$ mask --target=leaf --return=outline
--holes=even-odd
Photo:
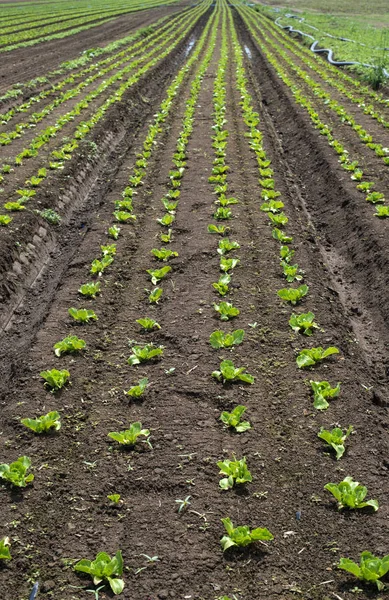
[[[334,354],[338,354],[339,350],[334,347],[330,347],[325,350],[321,347],[318,347],[310,349],[305,349],[300,352],[296,359],[296,362],[299,368],[306,368],[312,366],[330,356]]]
[[[123,590],[125,585],[123,580],[121,579],[116,579],[108,578],[108,581],[111,588],[114,594],[120,594]]]
[[[10,546],[10,542],[9,537],[4,537],[4,538],[0,540],[0,560],[9,560],[12,558],[10,552],[9,548]]]
[[[238,345],[242,343],[244,336],[244,330],[240,329],[241,330],[236,330],[231,333],[225,333],[219,330],[212,333],[210,337],[210,343],[213,348],[217,349],[221,348],[230,347],[234,345]]]
[[[86,342],[76,336],[68,336],[61,341],[53,345],[55,356],[59,357],[63,354],[77,352],[86,348]]]
[[[241,421],[242,416],[247,409],[244,405],[239,405],[235,407],[231,413],[225,411],[221,413],[220,419],[226,426],[234,428],[236,432],[240,433],[246,431],[251,428],[251,424],[247,421]]]
[[[339,568],[347,571],[359,578],[361,577],[361,572],[360,568],[356,563],[349,559],[344,558],[340,558]]]

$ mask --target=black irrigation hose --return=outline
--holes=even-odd
[[[337,66],[348,66],[357,65],[362,66],[368,68],[375,68],[375,66],[370,64],[358,62],[359,61],[335,61],[333,58],[333,50],[329,48],[316,48],[319,42],[311,35],[296,29],[291,26],[287,25],[284,26],[277,22],[283,17],[279,17],[273,22],[279,27],[284,30],[286,30],[290,33],[296,33],[304,37],[311,38],[313,42],[310,47],[310,50],[315,53],[325,53],[327,61],[332,65]],[[383,72],[385,77],[389,78],[389,72],[383,67]],[[298,17],[292,17],[295,18],[300,18]]]

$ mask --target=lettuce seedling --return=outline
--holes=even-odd
[[[241,248],[238,242],[232,241],[232,242],[227,238],[223,238],[225,239],[220,240],[218,245],[218,249],[217,251],[220,255],[224,255],[232,250]]]
[[[289,320],[289,325],[296,333],[300,332],[310,337],[313,333],[312,329],[316,329],[320,327],[314,322],[315,315],[311,312],[298,315],[293,313]]]
[[[247,526],[239,526],[235,528],[230,518],[221,519],[227,533],[228,534],[221,538],[221,545],[224,553],[229,548],[233,546],[244,547],[256,541],[269,541],[274,539],[274,537],[267,528],[257,528],[252,530]]]
[[[107,495],[107,499],[111,501],[114,505],[118,506],[120,502],[121,495],[119,494],[113,494],[111,495]]]
[[[165,277],[172,269],[170,266],[166,266],[159,269],[154,270],[150,269],[145,271],[150,275],[151,281],[153,285],[157,285],[157,283]]]
[[[322,381],[320,382],[311,380],[310,382],[314,395],[314,407],[318,410],[325,410],[329,407],[329,403],[327,402],[326,398],[334,398],[338,396],[340,392],[340,383],[338,383],[336,387],[332,388],[328,381]]]
[[[159,299],[161,298],[163,291],[163,289],[158,287],[156,287],[148,296],[150,304],[158,304]]]
[[[139,422],[135,422],[130,425],[129,429],[118,432],[110,432],[107,436],[122,445],[131,446],[135,446],[137,441],[140,436],[147,438],[150,436],[150,431],[147,429],[142,429],[142,424]]]
[[[291,303],[292,305],[296,305],[299,301],[308,294],[309,288],[305,283],[297,288],[284,288],[278,291],[277,293],[280,298],[286,301]]]
[[[226,235],[229,232],[230,228],[226,226],[222,225],[216,225],[210,224],[207,229],[209,233],[213,233],[218,234],[222,236]]]
[[[162,203],[166,211],[171,214],[175,214],[178,204],[178,201],[174,202],[167,198],[163,198],[162,201]]]
[[[322,427],[318,433],[318,437],[326,442],[331,448],[335,450],[336,454],[336,459],[339,460],[343,455],[345,451],[345,444],[344,446],[346,440],[353,430],[353,426],[350,425],[345,434],[342,429],[338,427],[336,427],[330,431],[326,430]]]
[[[231,198],[227,198],[223,195],[222,194],[216,202],[214,203],[219,204],[220,204],[221,207],[226,207],[230,205],[234,205],[239,203],[240,202],[236,199],[232,197]]]
[[[119,236],[120,232],[120,228],[118,226],[114,225],[108,228],[108,235],[115,240],[117,240]]]
[[[61,428],[60,417],[59,413],[57,411],[53,411],[35,419],[25,418],[26,419],[21,419],[21,423],[36,433],[44,433],[52,429],[57,431]]]
[[[236,368],[231,360],[223,360],[220,365],[220,371],[213,371],[212,376],[222,383],[238,381],[242,381],[249,384],[253,384],[255,380],[253,376],[245,372],[246,367]]]
[[[281,196],[281,193],[277,191],[270,189],[262,189],[261,192],[261,196],[264,201],[273,200]]]
[[[10,543],[9,537],[4,537],[4,538],[0,540],[0,560],[9,560],[12,558],[10,552],[9,548],[11,544]]]
[[[85,284],[82,284],[78,290],[78,292],[87,297],[94,299],[96,295],[100,293],[101,289],[101,283],[99,282],[89,282]]]
[[[281,246],[280,251],[280,259],[286,263],[290,263],[295,253],[295,250],[290,249],[286,246]]]
[[[305,349],[300,352],[296,359],[296,363],[300,369],[315,365],[317,363],[334,354],[338,354],[340,350],[335,347],[330,347],[325,350],[321,347],[317,347],[310,349]]]
[[[25,487],[34,480],[34,475],[30,474],[26,476],[26,474],[31,465],[31,460],[27,456],[23,456],[18,458],[15,462],[8,464],[0,464],[0,477],[12,485],[18,487]]]
[[[161,233],[160,236],[160,240],[164,243],[170,243],[172,239],[172,229],[168,229],[168,233],[166,234]]]
[[[275,214],[271,212],[268,212],[267,214],[273,226],[282,227],[284,227],[289,221],[289,220],[285,213],[282,212],[278,214]]]
[[[210,337],[210,342],[211,346],[215,349],[232,347],[234,345],[238,345],[242,343],[245,333],[243,329],[239,329],[228,333],[224,333],[223,331],[219,330],[213,332]]]
[[[108,245],[102,245],[100,246],[103,257],[106,256],[115,256],[117,251],[116,244],[110,244]]]
[[[125,211],[114,211],[113,214],[117,221],[124,223],[131,220],[131,221],[135,221],[137,217],[133,214]]]
[[[96,259],[93,261],[90,269],[90,273],[96,275],[101,276],[104,271],[113,261],[114,260],[112,256],[103,256],[102,260]]]
[[[151,252],[156,259],[165,262],[172,258],[178,257],[179,256],[177,252],[162,248],[159,250],[155,248],[151,250]]]
[[[344,508],[353,509],[360,509],[370,507],[377,511],[379,507],[377,500],[369,500],[364,502],[368,489],[364,486],[359,484],[359,482],[353,481],[352,477],[347,477],[338,484],[329,483],[324,486],[324,489],[330,492],[334,496],[338,503],[338,509],[340,510]]]
[[[302,281],[303,279],[302,271],[299,268],[298,264],[292,265],[289,264],[285,261],[281,261],[280,266],[282,267],[284,276],[289,283],[291,283],[295,281]]]
[[[250,472],[247,467],[246,459],[245,457],[240,460],[231,460],[219,461],[217,464],[220,470],[220,474],[223,474],[227,476],[219,481],[219,485],[222,489],[227,490],[233,488],[234,485],[238,484],[243,484],[247,482],[252,482],[252,477]]]
[[[213,216],[216,220],[228,220],[232,218],[232,211],[228,208],[222,207],[218,207]]]
[[[92,320],[98,320],[97,316],[93,310],[85,309],[77,309],[73,307],[68,309],[68,312],[71,317],[77,322],[82,323],[88,323]]]
[[[133,209],[132,199],[122,199],[124,200],[119,200],[115,201],[115,207],[116,211],[128,213],[132,213]]]
[[[275,226],[272,231],[272,237],[283,244],[289,244],[293,241],[293,237],[285,234],[279,229]]]
[[[156,347],[151,343],[144,346],[134,346],[131,348],[132,354],[127,360],[127,361],[131,366],[139,364],[153,359],[163,355],[163,351],[164,347],[160,346]]]
[[[341,558],[338,567],[352,574],[360,580],[375,583],[379,591],[383,590],[385,586],[380,580],[380,579],[389,572],[389,554],[380,559],[368,551],[361,552],[360,565],[349,559],[345,558]]]
[[[144,392],[147,387],[149,381],[148,378],[144,378],[139,381],[138,385],[132,387],[126,392],[125,393],[130,396],[133,397],[138,398],[142,396]]]
[[[15,202],[8,202],[3,205],[6,210],[9,210],[14,212],[24,210],[26,207],[19,201]]]
[[[235,429],[236,432],[239,433],[246,431],[251,428],[251,424],[247,421],[240,421],[243,415],[248,408],[242,405],[239,405],[233,409],[231,413],[224,411],[221,413],[220,420],[228,427]]]
[[[220,270],[224,272],[227,272],[234,269],[240,262],[240,260],[236,258],[227,258],[223,256],[221,256],[220,261]]]
[[[222,301],[219,305],[214,303],[214,307],[217,313],[218,312],[220,316],[220,320],[226,321],[235,317],[240,314],[240,310],[233,306],[231,303]]]
[[[0,215],[0,226],[7,226],[13,219],[14,218],[7,215]]]
[[[275,214],[279,212],[283,207],[284,209],[284,204],[282,201],[270,200],[269,201],[262,204],[260,208],[260,210],[261,210],[265,212],[270,212]]]
[[[41,372],[40,375],[45,381],[45,386],[50,387],[52,392],[54,392],[60,389],[65,386],[68,381],[70,377],[69,371],[63,370],[53,369]]]
[[[53,346],[55,355],[59,358],[62,354],[75,352],[86,349],[86,342],[76,336],[68,336],[62,340],[63,341],[58,342]]]
[[[114,594],[120,594],[123,590],[125,585],[123,580],[112,576],[122,576],[123,572],[123,561],[121,551],[117,551],[114,557],[111,558],[107,553],[103,552],[98,553],[95,560],[91,561],[86,559],[81,560],[74,566],[74,570],[80,572],[89,574],[92,578],[95,586],[102,582],[107,582]]]
[[[357,189],[363,192],[369,193],[368,192],[373,188],[375,184],[373,182],[369,182],[365,181],[367,182],[361,182],[361,183],[357,185]]]
[[[213,286],[221,296],[225,296],[229,291],[228,283],[229,284],[231,280],[230,274],[226,273],[220,277],[218,282],[212,284]]]
[[[135,321],[145,330],[150,331],[154,329],[161,329],[161,327],[155,320],[148,318],[142,318],[144,319],[139,319]]]
[[[370,192],[366,197],[366,201],[370,202],[374,204],[379,203],[383,203],[385,202],[385,198],[383,193],[377,192]]]
[[[386,205],[382,206],[378,206],[380,205],[376,206],[376,213],[374,213],[374,216],[381,218],[384,218],[389,217],[389,206]]]
[[[160,219],[157,219],[157,221],[161,226],[170,227],[175,220],[175,216],[173,214],[167,213]]]

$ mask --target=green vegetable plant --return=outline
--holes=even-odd
[[[123,590],[125,585],[123,580],[112,576],[117,576],[121,577],[123,573],[123,561],[121,551],[117,551],[114,557],[111,558],[106,552],[99,552],[94,561],[83,559],[76,563],[74,570],[78,572],[89,574],[92,578],[95,586],[102,582],[104,582],[108,584],[114,594],[120,594]]]
[[[122,222],[120,223],[125,223],[128,221],[135,221],[137,217],[133,214],[129,212],[121,210],[118,210],[113,212],[113,214],[117,221]]]
[[[27,456],[23,456],[18,458],[15,462],[8,464],[0,464],[0,477],[12,485],[18,487],[25,487],[35,479],[33,474],[26,475],[28,470],[31,465],[31,460]]]
[[[107,495],[107,499],[111,501],[115,506],[118,506],[120,504],[120,500],[121,496],[120,494],[113,494],[111,495]]]
[[[298,315],[293,313],[289,320],[289,325],[296,333],[300,332],[310,337],[313,333],[313,329],[316,329],[320,327],[314,322],[315,315],[311,312]]]
[[[227,220],[232,219],[232,212],[229,208],[219,206],[216,210],[213,216],[217,220]]]
[[[308,294],[309,288],[305,283],[297,288],[284,288],[276,292],[281,299],[291,303],[292,305],[296,305],[299,301]]]
[[[389,554],[385,556],[381,559],[375,556],[370,551],[365,551],[361,553],[359,565],[350,559],[346,558],[341,558],[338,567],[352,574],[360,580],[375,583],[379,591],[383,590],[385,586],[380,580],[383,577],[389,572]]]
[[[280,251],[280,256],[281,260],[285,263],[290,263],[295,253],[295,250],[288,248],[288,246],[281,246]]]
[[[241,433],[250,429],[251,429],[251,425],[249,421],[240,421],[243,415],[248,408],[243,405],[237,405],[231,412],[223,411],[221,414],[220,419],[226,427],[233,428],[237,433]]]
[[[120,232],[120,228],[118,226],[114,225],[108,228],[108,236],[115,240],[117,240],[119,236]]]
[[[374,213],[374,216],[381,218],[385,218],[389,217],[389,206],[376,205],[376,213]]]
[[[221,320],[226,321],[232,319],[240,314],[240,310],[232,305],[232,303],[226,302],[224,301],[219,304],[214,303],[214,307],[215,311],[219,314]]]
[[[232,250],[241,248],[237,241],[236,243],[235,241],[231,242],[228,238],[223,238],[223,239],[219,241],[218,248],[217,252],[221,255],[223,255],[231,251]]]
[[[160,240],[164,243],[170,243],[172,240],[172,229],[168,229],[168,233],[167,234],[163,233],[160,234]]]
[[[220,277],[218,281],[212,284],[213,288],[222,296],[224,296],[229,292],[229,288],[228,284],[229,284],[231,280],[231,276],[227,273],[226,273],[221,276]]]
[[[210,233],[214,233],[222,236],[226,235],[229,231],[230,230],[229,227],[222,225],[217,225],[212,224],[208,225],[208,232]]]
[[[337,427],[333,428],[331,431],[327,430],[322,427],[318,433],[318,437],[327,443],[336,453],[336,459],[339,460],[343,455],[345,451],[345,442],[348,437],[353,431],[353,426],[349,426],[349,427],[345,433],[341,428]]]
[[[247,466],[245,457],[239,460],[233,460],[218,461],[217,465],[220,470],[220,474],[227,475],[219,481],[219,485],[224,491],[232,488],[236,485],[243,484],[247,482],[252,482],[252,476]]]
[[[154,329],[161,329],[161,327],[155,320],[148,318],[140,318],[142,319],[137,319],[136,321],[143,329],[147,331],[151,331]]]
[[[137,385],[132,387],[126,392],[125,393],[130,396],[136,398],[138,398],[142,396],[147,387],[149,382],[148,378],[142,378]]]
[[[159,281],[163,279],[172,269],[170,266],[166,266],[159,269],[154,270],[150,269],[146,271],[150,276],[151,280],[151,281],[153,285],[157,285]]]
[[[221,545],[224,553],[229,548],[234,546],[241,547],[245,547],[256,541],[270,541],[274,539],[274,537],[268,529],[264,528],[257,528],[252,530],[247,526],[242,526],[234,527],[234,526],[230,518],[221,519],[226,531],[226,535],[221,538]]]
[[[90,271],[91,274],[97,275],[100,277],[103,273],[106,268],[112,263],[114,259],[111,255],[105,255],[107,256],[103,256],[101,260],[97,259],[93,260]]]
[[[329,403],[327,402],[327,398],[331,399],[339,396],[340,390],[340,383],[338,383],[336,387],[332,388],[328,381],[310,381],[311,386],[314,396],[314,402],[313,406],[318,410],[325,410],[329,407]]]
[[[151,250],[151,252],[157,260],[163,261],[165,262],[172,258],[178,257],[178,253],[164,248],[162,248],[159,250],[155,248]]]
[[[149,438],[151,432],[147,429],[142,429],[142,424],[139,422],[135,422],[130,425],[129,429],[118,432],[112,432],[108,433],[108,437],[112,439],[122,445],[129,446],[135,446],[136,443],[139,437]]]
[[[89,297],[93,299],[97,296],[96,295],[100,293],[101,289],[101,283],[99,282],[88,282],[90,283],[82,284],[78,290],[83,296]]]
[[[166,213],[162,218],[157,219],[157,222],[162,226],[166,227],[170,227],[175,220],[175,216],[174,215],[170,213]]]
[[[43,371],[39,374],[45,381],[44,385],[51,388],[52,393],[64,387],[69,380],[70,374],[68,370],[64,370],[50,369],[52,370]]]
[[[293,237],[286,234],[276,227],[274,227],[272,231],[272,237],[283,244],[288,244],[292,243],[293,239]]]
[[[88,323],[92,320],[98,320],[97,316],[93,310],[85,309],[77,309],[73,307],[68,309],[69,314],[76,322],[81,323]]]
[[[127,361],[131,366],[139,364],[153,359],[163,355],[163,351],[164,347],[160,346],[156,347],[151,343],[143,346],[136,345],[131,348],[132,353]]]
[[[156,287],[155,289],[150,292],[148,297],[149,299],[150,304],[158,304],[158,302],[162,296],[163,290],[162,288]]]
[[[227,258],[223,256],[221,256],[220,261],[220,270],[224,272],[227,272],[234,269],[240,262],[240,260],[236,258]]]
[[[314,365],[332,355],[340,353],[338,348],[334,347],[330,347],[325,350],[321,347],[316,347],[314,348],[301,350],[296,359],[296,363],[300,369],[309,367]]]
[[[7,215],[0,215],[0,226],[7,226],[13,219],[14,218]]]
[[[220,365],[220,371],[213,371],[212,376],[219,381],[223,383],[229,382],[240,381],[245,382],[243,383],[253,384],[255,380],[253,376],[245,372],[246,367],[236,368],[231,360],[223,360]]]
[[[55,355],[59,357],[63,354],[77,352],[86,348],[86,342],[76,336],[68,336],[61,341],[58,342],[53,346]]]
[[[295,281],[302,281],[303,279],[302,271],[299,269],[298,264],[292,265],[285,261],[281,261],[281,263],[280,264],[283,270],[283,273],[286,279],[289,283],[293,283]]]
[[[216,349],[223,348],[228,348],[237,345],[241,344],[244,338],[245,333],[243,329],[239,329],[231,332],[232,333],[224,333],[223,331],[219,330],[213,332],[210,337],[210,343],[212,347]]]
[[[334,496],[338,503],[338,509],[340,510],[344,508],[353,509],[360,509],[370,507],[377,511],[379,507],[377,500],[372,500],[364,501],[368,491],[366,487],[353,480],[352,477],[348,476],[342,481],[339,484],[329,483],[324,486],[324,489],[330,492]]]
[[[35,419],[25,418],[26,419],[21,419],[21,423],[36,433],[45,433],[53,429],[57,431],[61,428],[60,417],[59,413],[57,411],[53,411]]]
[[[115,256],[117,251],[116,244],[110,244],[108,245],[102,245],[100,246],[101,250],[103,256]]]
[[[11,544],[10,543],[9,537],[4,537],[4,538],[0,540],[0,560],[9,560],[12,558],[10,552],[9,548]]]

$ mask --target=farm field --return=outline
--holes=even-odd
[[[52,39],[9,51],[10,65],[0,65],[0,189],[0,599],[5,600],[72,600],[122,598],[128,600],[339,600],[385,598],[389,568],[388,349],[389,105],[387,97],[327,63],[249,5],[205,0],[195,4],[175,3],[167,5],[112,2],[103,10],[136,7],[132,14],[60,40],[55,51]],[[45,20],[44,3],[6,3],[13,19],[19,5]],[[366,572],[358,567],[363,551],[378,557]],[[101,4],[77,3],[78,10],[92,11]],[[74,3],[61,4],[64,14]]]

